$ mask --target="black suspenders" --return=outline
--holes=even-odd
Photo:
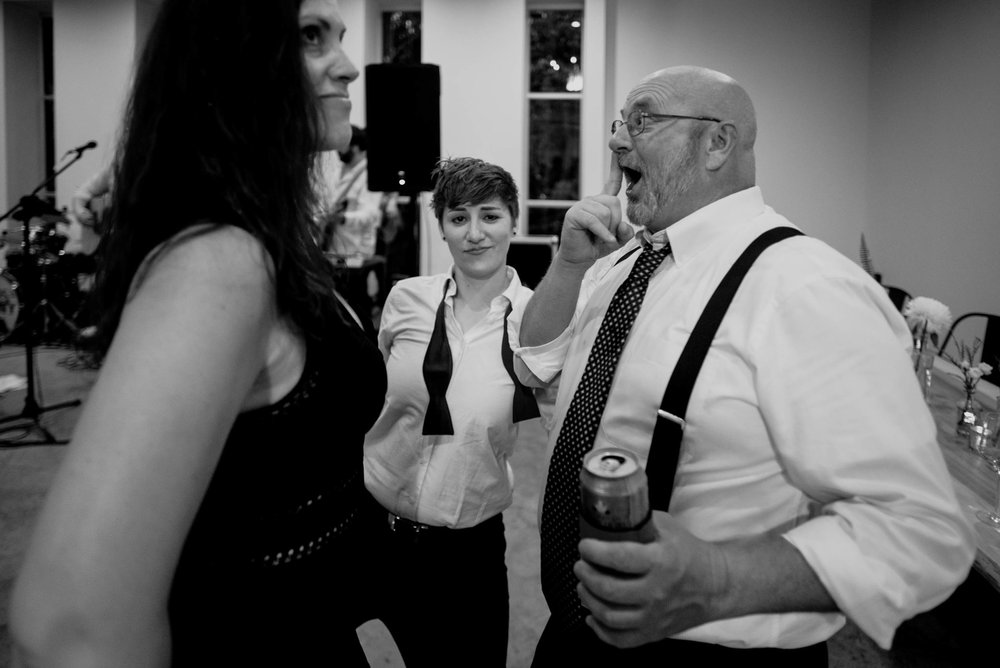
[[[692,331],[669,380],[659,410],[647,460],[646,470],[649,480],[650,508],[666,511],[670,502],[684,428],[684,418],[693,387],[716,332],[742,280],[761,252],[774,243],[803,233],[784,225],[767,231],[756,238],[739,257],[717,287]]]

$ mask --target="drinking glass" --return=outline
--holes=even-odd
[[[996,441],[1000,432],[1000,411],[983,410],[976,415],[974,423],[969,425],[969,430],[967,435],[969,448],[978,453],[982,454],[983,449],[989,441]]]
[[[970,425],[970,442],[973,434],[978,434],[977,451],[989,462],[992,469],[997,475],[997,500],[993,511],[980,510],[975,514],[979,520],[1000,531],[1000,441],[997,437],[997,413],[991,411],[991,416],[982,415],[977,420],[975,425]],[[992,431],[988,431],[991,428],[987,425],[992,425]]]

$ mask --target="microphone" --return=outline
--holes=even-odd
[[[78,158],[84,151],[95,148],[97,145],[96,141],[91,140],[85,144],[69,150],[63,155],[65,156],[75,152],[77,154]]]
[[[96,141],[91,140],[85,144],[70,150],[73,152],[81,153],[87,150],[95,148],[97,145]]]

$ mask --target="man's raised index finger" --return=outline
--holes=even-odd
[[[622,182],[623,174],[618,162],[617,157],[613,153],[611,161],[609,175],[607,180],[602,190],[602,194],[613,195],[617,195],[620,190]]]

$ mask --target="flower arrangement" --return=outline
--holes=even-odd
[[[903,315],[914,337],[914,349],[919,352],[925,349],[929,340],[936,347],[952,323],[952,316],[949,308],[940,301],[923,296],[911,299],[904,308]]]
[[[976,387],[983,376],[988,375],[993,371],[993,367],[984,361],[974,365],[972,361],[982,342],[977,336],[971,346],[962,341],[955,341],[959,352],[958,360],[945,353],[945,357],[959,368],[960,372],[952,374],[962,380],[966,395],[970,397],[974,394]]]
[[[952,373],[952,375],[962,380],[966,396],[964,402],[959,408],[956,435],[961,437],[967,435],[976,421],[976,403],[974,399],[975,389],[982,377],[992,372],[992,366],[986,362],[972,363],[982,342],[977,336],[971,346],[959,340],[955,342],[959,352],[958,360],[945,352],[944,356],[959,368],[959,373]]]

